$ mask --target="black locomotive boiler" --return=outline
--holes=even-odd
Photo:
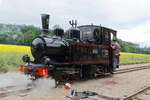
[[[116,35],[116,31],[105,27],[93,25],[89,25],[77,26],[77,22],[75,21],[70,21],[70,24],[73,26],[70,28],[65,32],[62,28],[56,27],[54,30],[54,36],[50,36],[48,35],[49,19],[49,15],[45,14],[42,14],[42,34],[34,38],[31,44],[31,51],[33,58],[34,56],[34,61],[30,61],[30,57],[27,55],[23,56],[23,61],[27,64],[20,66],[20,71],[25,73],[26,74],[31,76],[35,79],[43,77],[51,77],[57,80],[60,80],[67,79],[71,76],[74,76],[79,77],[84,79],[85,78],[93,77],[100,74],[111,73],[113,73],[118,65],[117,63],[115,66],[114,62],[113,51],[111,47],[111,42],[112,38],[117,40]]]

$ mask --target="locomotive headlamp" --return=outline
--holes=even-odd
[[[25,63],[29,63],[30,62],[30,58],[27,54],[23,56],[22,59]]]

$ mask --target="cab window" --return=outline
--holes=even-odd
[[[82,30],[81,28],[82,35],[82,39],[85,40],[92,40],[93,38],[93,30],[90,28],[83,28]]]

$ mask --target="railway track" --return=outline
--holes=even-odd
[[[116,70],[116,72],[113,73],[115,75],[115,74],[123,74],[123,73],[133,72],[133,71],[139,71],[139,70],[150,69],[150,65],[147,66],[134,67],[134,68],[124,68],[124,69],[118,69],[118,70]],[[68,81],[65,81],[65,83],[76,83],[76,82],[83,82],[85,80],[77,78],[77,79],[69,80]],[[105,78],[105,77],[109,77],[110,76],[110,74],[105,74],[105,75],[97,75],[97,76],[91,79],[99,79],[99,78]],[[61,82],[61,83],[57,84],[57,86],[64,84],[64,82]],[[86,79],[85,79],[86,80]]]
[[[146,90],[150,90],[150,86],[146,86],[132,93],[127,96],[122,97],[122,98],[111,96],[106,95],[102,94],[99,94],[95,92],[89,91],[80,92],[76,92],[76,95],[72,95],[70,92],[71,95],[66,97],[70,98],[68,99],[70,100],[79,100],[83,99],[88,98],[91,100],[149,100],[147,99],[143,99],[138,97],[139,94],[140,96],[140,94],[145,92]],[[76,91],[74,90],[75,91],[70,91],[72,92]],[[148,95],[150,95],[149,93]]]
[[[120,74],[130,72],[141,70],[148,69],[150,69],[150,65],[148,66],[143,66],[131,68],[128,68],[116,70],[117,71],[113,73],[115,74]]]
[[[0,98],[6,97],[10,95],[14,95],[23,96],[29,95],[27,93],[31,91],[33,87],[31,86],[27,86],[24,88],[17,89],[17,86],[9,86],[1,88],[0,89]],[[117,70],[114,74],[120,74],[130,72],[141,70],[148,69],[150,68],[150,66],[141,66],[139,67],[129,68],[121,69]],[[134,94],[128,96],[121,99],[118,99],[105,96],[100,95],[98,96],[103,97],[107,100],[133,100],[135,99],[130,99],[130,98],[147,89],[150,89],[150,85],[149,87],[147,87],[143,89],[138,92],[137,92]]]
[[[0,98],[2,98],[6,97],[10,95],[14,95],[23,96],[28,95],[26,93],[30,92],[32,89],[32,87],[28,87],[17,89],[16,87],[18,86],[8,86],[6,87],[0,88]]]
[[[118,97],[112,97],[113,96],[101,95],[101,94],[97,94],[98,97],[100,98],[93,98],[93,97],[91,98],[92,100],[146,100],[146,99],[142,99],[142,98],[136,97],[145,91],[147,90],[150,90],[150,86],[146,86],[128,95],[128,96],[125,96],[126,97],[118,98]],[[150,94],[149,94],[150,95]],[[93,98],[93,99],[92,98]],[[148,99],[147,99],[148,100]]]
[[[136,96],[142,93],[147,90],[150,90],[150,86],[146,86],[133,93],[118,100],[145,100],[137,97]]]

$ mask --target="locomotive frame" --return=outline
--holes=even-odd
[[[115,59],[113,55],[113,51],[111,47],[111,39],[117,39],[117,31],[105,27],[93,25],[89,25],[77,26],[77,22],[75,21],[69,22],[72,26],[66,33],[67,40],[63,38],[64,31],[60,28],[56,28],[54,31],[56,36],[52,37],[48,36],[49,17],[50,16],[46,14],[42,15],[43,34],[39,36],[34,38],[31,45],[31,50],[32,54],[34,57],[34,61],[30,61],[30,57],[26,55],[24,56],[23,57],[23,61],[27,64],[20,66],[20,71],[25,73],[26,74],[31,76],[32,78],[37,79],[43,77],[51,77],[58,81],[63,81],[64,79],[68,79],[69,77],[74,76],[79,77],[83,79],[87,78],[94,77],[97,75],[100,75],[108,73],[112,74],[115,70],[119,63],[116,65],[113,64]]]

